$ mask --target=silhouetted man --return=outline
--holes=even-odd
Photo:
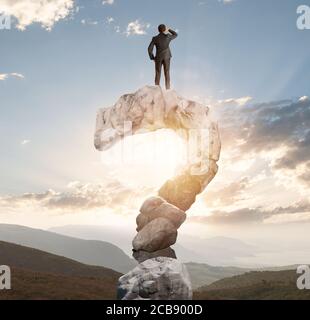
[[[163,24],[158,27],[159,33],[157,36],[153,37],[152,41],[149,46],[148,50],[150,59],[155,61],[155,69],[156,73],[155,82],[156,85],[160,85],[160,82],[162,66],[164,67],[165,76],[166,84],[166,90],[170,89],[170,61],[172,56],[169,45],[171,41],[175,39],[178,35],[176,32],[168,28]],[[154,45],[156,48],[156,56],[153,55]]]

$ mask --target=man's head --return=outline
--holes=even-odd
[[[162,24],[158,26],[158,30],[160,33],[164,33],[166,30],[166,26],[163,24]]]

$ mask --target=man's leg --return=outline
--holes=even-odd
[[[163,63],[164,65],[165,78],[166,84],[166,89],[169,90],[171,86],[170,81],[170,57],[169,59],[165,59]]]
[[[155,85],[160,85],[161,73],[162,65],[162,61],[158,60],[155,60],[155,74],[156,72],[155,81]]]

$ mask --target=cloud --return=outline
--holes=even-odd
[[[273,210],[272,212],[274,215],[277,214],[291,214],[302,213],[306,213],[310,212],[310,201],[305,199],[295,203],[290,206],[286,207],[279,207]]]
[[[250,184],[250,181],[248,177],[244,177],[238,181],[233,182],[215,191],[209,190],[206,194],[205,198],[204,198],[207,205],[212,207],[215,206],[226,206],[231,204],[235,204],[237,202],[242,200],[246,197],[244,191],[246,191]]]
[[[243,224],[263,222],[264,218],[264,214],[261,210],[257,209],[242,208],[237,210],[231,211],[215,211],[209,216],[197,216],[189,218],[190,222],[200,223],[207,224]]]
[[[8,78],[8,74],[0,74],[0,81],[3,81],[7,79]]]
[[[307,96],[303,96],[299,98],[300,103],[301,102],[304,102],[309,100],[309,97]]]
[[[19,73],[8,73],[4,74],[0,74],[0,81],[3,81],[9,78],[9,77],[13,77],[19,79],[24,79],[25,77],[25,76]]]
[[[150,194],[153,190],[141,187],[133,189],[120,183],[121,182],[108,180],[104,183],[89,183],[73,182],[69,183],[65,191],[59,192],[51,190],[41,193],[28,193],[18,196],[8,196],[0,198],[0,207],[12,209],[17,208],[30,207],[40,209],[54,210],[60,213],[77,212],[103,208],[115,210],[119,214],[123,208],[126,211],[132,209],[136,210],[141,204],[141,198],[144,198]]]
[[[213,111],[218,119],[220,128],[222,145],[222,153],[219,165],[220,170],[213,184],[209,187],[204,196],[204,203],[209,208],[210,216],[196,217],[197,221],[216,224],[251,223],[280,223],[302,221],[310,221],[310,204],[306,201],[288,205],[296,199],[310,198],[310,101],[306,96],[295,100],[285,100],[254,104],[246,104],[242,106],[238,103],[232,104],[235,99],[227,99],[214,106]]]
[[[310,159],[310,99],[303,98],[296,101],[287,100],[243,106],[243,107],[238,106],[234,108],[224,103],[216,107],[216,111],[220,119],[222,142],[226,153],[229,149],[233,156],[230,161],[236,163],[236,162],[246,158],[256,158],[260,157],[265,159],[274,173],[294,177],[304,184],[307,183],[306,179],[309,175]]]
[[[229,4],[235,1],[236,0],[218,0],[218,2],[226,4]]]
[[[106,20],[107,23],[110,24],[113,22],[114,22],[114,18],[112,17],[107,17]]]
[[[128,24],[126,32],[127,36],[136,35],[145,35],[148,28],[150,28],[150,24],[149,23],[145,24],[140,22],[139,20],[134,20],[136,21],[131,22]]]
[[[298,175],[299,180],[305,184],[306,185],[310,187],[310,163],[308,162],[304,167],[304,171],[300,173],[299,177]]]
[[[250,101],[254,99],[253,98],[249,96],[244,96],[246,97],[236,98],[238,99],[232,98],[221,101],[219,101],[219,103],[232,104],[236,104],[240,106],[243,106],[250,102]]]
[[[103,0],[102,4],[105,5],[113,5],[114,4],[114,0]]]
[[[72,12],[74,5],[74,0],[39,0],[0,0],[0,12],[4,12],[5,14],[10,15],[16,18],[17,22],[17,28],[21,30],[25,30],[27,26],[28,26],[34,23],[38,23],[42,25],[46,30],[51,30],[55,23],[65,18]]]
[[[305,199],[291,205],[287,207],[276,207],[275,209],[271,209],[267,210],[260,207],[254,208],[242,208],[237,210],[227,211],[213,211],[210,216],[197,216],[189,218],[190,221],[195,223],[212,224],[239,224],[237,225],[244,224],[276,223],[299,222],[310,221],[310,204],[309,200]]]
[[[13,77],[21,79],[24,79],[25,78],[24,75],[23,75],[19,73],[11,73],[10,75]]]
[[[95,21],[82,19],[81,22],[83,25],[92,25],[93,26],[98,25],[98,21]]]
[[[22,140],[21,143],[21,145],[26,145],[30,143],[32,141],[30,140]]]
[[[285,169],[289,169],[294,170],[298,165],[306,163],[309,165],[310,163],[310,127],[309,130],[305,137],[301,137],[301,138],[297,140],[292,142],[289,148],[284,157],[278,159],[275,163],[274,167],[280,169],[284,168]]]

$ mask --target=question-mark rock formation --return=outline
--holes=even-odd
[[[97,150],[104,151],[112,147],[113,145],[131,135],[153,132],[162,129],[172,129],[181,137],[189,148],[189,158],[188,165],[174,178],[166,182],[159,191],[157,196],[147,199],[142,206],[137,217],[137,234],[133,241],[133,256],[139,263],[137,268],[119,279],[118,298],[125,300],[151,299],[156,300],[191,300],[192,292],[189,276],[185,266],[178,262],[174,250],[170,247],[176,243],[178,230],[186,219],[186,212],[195,202],[197,195],[202,193],[215,176],[218,170],[217,162],[220,156],[221,145],[218,127],[210,118],[209,108],[199,103],[182,98],[173,90],[166,91],[157,86],[147,86],[132,94],[123,95],[114,106],[102,109],[98,111],[95,138],[95,146]]]

